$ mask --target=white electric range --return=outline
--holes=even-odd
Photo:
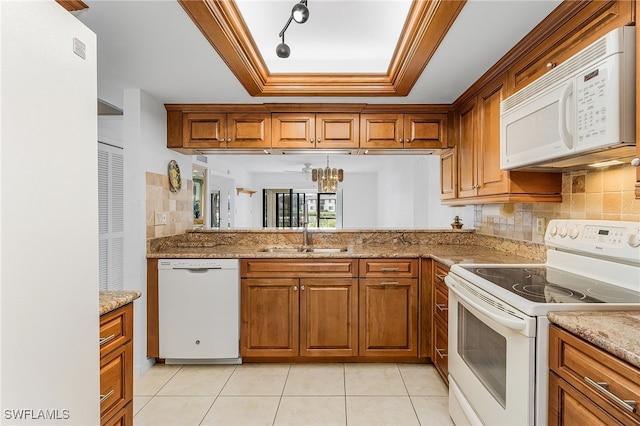
[[[548,311],[615,310],[640,310],[640,222],[573,220],[551,220],[546,230],[547,260],[544,264],[499,264],[453,265],[445,281],[449,289],[449,394],[450,414],[455,424],[514,425],[547,425],[548,363]]]

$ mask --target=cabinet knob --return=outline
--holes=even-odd
[[[301,291],[304,291],[305,290],[305,286],[303,285],[300,287]]]
[[[313,143],[314,141],[313,137],[312,139],[311,137],[309,140],[310,143]]]
[[[558,65],[554,62],[549,62],[546,64],[546,68],[549,70],[550,70],[556,67]]]
[[[633,158],[630,163],[632,166],[636,167],[640,166],[640,158]]]
[[[399,143],[403,143],[403,139],[401,137],[398,141]]]
[[[231,138],[227,138],[227,142],[231,142],[232,141]]]
[[[296,291],[298,290],[298,287],[297,286],[293,286],[293,290]]]
[[[318,142],[316,143],[320,143],[321,141],[321,140],[319,137],[316,141]]]

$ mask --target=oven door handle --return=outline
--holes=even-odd
[[[510,329],[521,331],[525,329],[527,324],[524,320],[518,321],[506,316],[500,315],[485,308],[472,300],[465,294],[455,287],[455,279],[448,276],[444,279],[449,288],[456,296],[467,304],[486,316],[498,323]]]

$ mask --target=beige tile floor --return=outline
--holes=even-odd
[[[235,366],[211,365],[156,365],[142,376],[134,379],[134,425],[176,426],[187,425],[332,425],[394,425],[452,425],[447,412],[447,388],[432,365],[404,364],[246,364]]]

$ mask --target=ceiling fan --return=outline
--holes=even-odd
[[[304,163],[303,167],[299,170],[285,170],[285,172],[290,173],[301,173],[305,175],[306,177],[310,177],[313,169],[311,166],[311,163]]]

